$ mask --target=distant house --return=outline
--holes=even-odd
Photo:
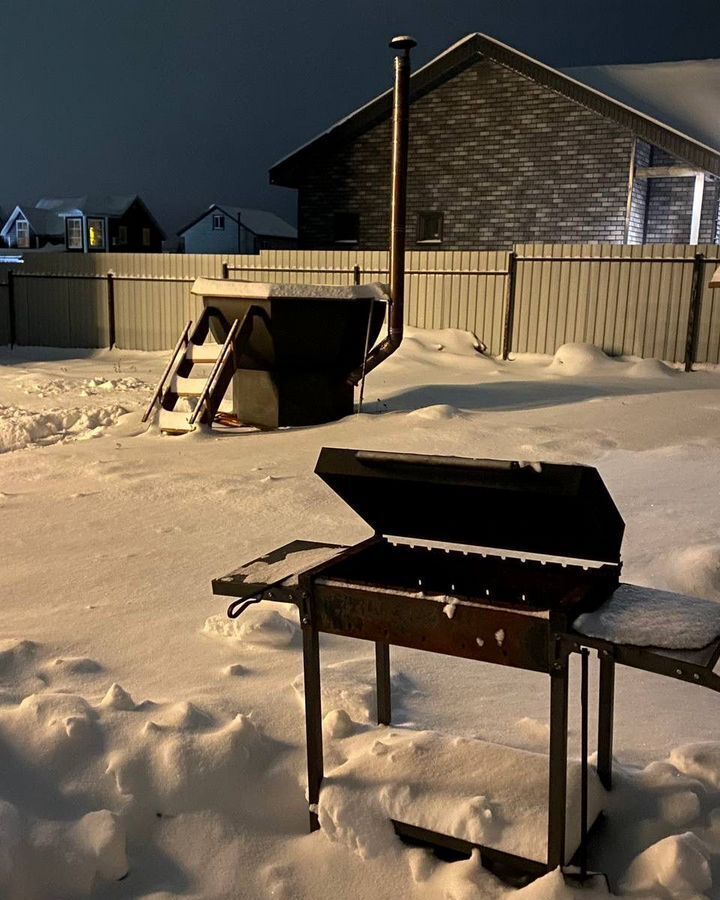
[[[16,207],[0,232],[8,246],[20,249],[36,249],[56,245],[58,250],[74,252],[160,252],[165,234],[139,196],[85,196],[71,198],[43,198],[34,205],[25,204]]]
[[[55,246],[60,250],[64,250],[65,232],[65,225],[64,220],[52,211],[37,208],[30,204],[22,204],[15,207],[0,231],[0,236],[7,247],[22,249],[38,249]]]
[[[185,253],[258,253],[264,249],[289,249],[297,246],[297,230],[272,212],[224,204],[214,204],[178,232],[178,236],[183,241]]]
[[[720,193],[720,61],[570,70],[556,70],[488,36],[472,33],[416,71],[411,77],[407,247],[434,250],[497,249],[524,242],[698,243],[718,241],[718,207]],[[354,247],[381,250],[388,245],[392,95],[387,91],[339,121],[272,167],[270,182],[298,190],[298,245],[304,248]]]

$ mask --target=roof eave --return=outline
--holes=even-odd
[[[537,82],[631,131],[638,137],[716,176],[720,176],[720,152],[673,128],[501,42],[479,33],[467,36],[411,75],[410,100],[414,101],[481,59],[486,57]],[[304,165],[339,144],[368,130],[391,114],[392,91],[388,90],[342,120],[271,167],[269,174],[271,184],[297,188]]]

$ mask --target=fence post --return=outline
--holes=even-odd
[[[698,334],[704,286],[703,282],[705,257],[703,253],[695,253],[692,278],[690,304],[688,314],[687,332],[684,365],[685,372],[690,372],[696,357]]]
[[[226,260],[222,264],[222,278],[226,280],[229,279],[229,266]]]
[[[508,260],[506,288],[505,316],[502,347],[502,360],[508,360],[511,349],[513,335],[516,285],[517,255],[513,249],[508,255]]]
[[[353,280],[354,285],[360,285],[361,281],[361,269],[359,264],[355,264],[353,268],[353,276],[354,282]]]
[[[14,272],[11,268],[7,274],[8,304],[8,314],[9,340],[10,348],[13,349],[17,342],[16,325],[16,312],[15,303],[14,280]]]
[[[106,280],[107,288],[108,331],[108,348],[113,349],[116,342],[116,327],[115,306],[114,283],[114,271],[108,271]]]

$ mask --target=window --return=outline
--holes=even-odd
[[[118,236],[117,240],[119,245],[127,245],[128,239],[127,226],[121,225],[118,228]]]
[[[214,214],[212,218],[212,226],[213,230],[225,230],[225,216],[221,214]]]
[[[149,247],[151,242],[151,233],[150,228],[146,227],[142,229],[142,243],[144,247]]]
[[[359,215],[355,213],[343,212],[336,212],[334,215],[334,241],[337,243],[357,243],[359,235]]]
[[[79,218],[69,218],[66,220],[67,236],[67,250],[83,250],[82,220]]]
[[[101,250],[105,249],[105,221],[101,218],[88,218],[88,246],[90,250]]]
[[[442,242],[443,220],[443,212],[420,212],[418,216],[418,221],[417,242]]]
[[[19,248],[30,248],[30,244],[29,223],[23,219],[18,219],[15,226],[16,234],[16,246]]]

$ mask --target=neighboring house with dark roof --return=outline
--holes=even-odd
[[[184,253],[257,253],[264,249],[289,249],[297,246],[297,230],[272,212],[224,204],[213,204],[177,233],[184,244]]]
[[[717,241],[720,188],[720,121],[710,121],[720,105],[720,80],[711,81],[710,95],[697,104],[691,81],[670,96],[667,88],[648,98],[647,86],[655,83],[652,77],[636,80],[632,90],[619,91],[616,81],[585,69],[565,72],[552,68],[489,37],[472,33],[411,75],[411,94],[407,247],[419,249],[495,249],[521,242],[697,243]],[[380,250],[388,245],[392,95],[388,90],[270,168],[270,183],[298,189],[298,245],[307,248],[355,247]],[[706,61],[708,66],[720,72],[720,61]]]
[[[86,195],[81,197],[67,198],[43,198],[36,204],[37,208],[55,214],[63,221],[66,249],[71,252],[161,252],[164,232],[141,198],[136,195],[114,196]]]
[[[37,208],[30,204],[22,204],[15,207],[0,231],[0,236],[5,246],[20,249],[37,249],[54,246],[60,251],[64,249],[65,229],[64,221],[54,212]]]
[[[20,249],[36,249],[56,245],[58,250],[75,252],[160,252],[165,234],[139,196],[101,196],[87,195],[72,198],[43,198],[34,205],[24,204],[15,208],[0,233],[8,246]]]

